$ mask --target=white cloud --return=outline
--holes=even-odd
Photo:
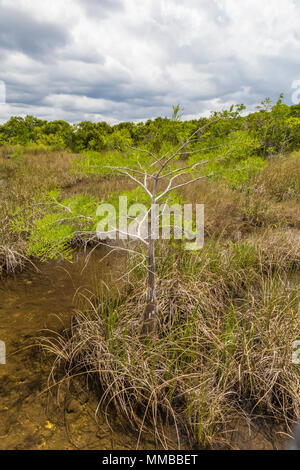
[[[300,78],[299,56],[300,48],[300,2],[293,0],[270,0],[264,3],[258,0],[245,0],[241,3],[234,0],[145,0],[138,2],[131,0],[54,0],[46,5],[38,0],[15,0],[13,4],[8,0],[0,0],[0,20],[6,17],[6,23],[0,31],[0,79],[6,82],[8,104],[0,107],[0,120],[7,120],[11,114],[29,113],[50,119],[60,118],[75,121],[86,119],[115,121],[120,120],[135,120],[169,114],[172,104],[182,103],[187,117],[198,116],[212,109],[219,109],[230,104],[242,102],[251,107],[267,95],[275,99],[282,91],[290,101],[292,81]]]

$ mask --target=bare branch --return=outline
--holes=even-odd
[[[144,176],[147,175],[145,176],[153,177],[153,178],[155,177],[147,173],[146,172],[131,168],[125,167],[120,167],[102,166],[100,167],[94,166],[90,168],[96,168],[107,169],[119,171],[119,170],[130,171],[134,172],[135,173],[140,174]]]
[[[146,186],[137,179],[131,175],[127,172],[122,173],[126,175],[130,178],[143,188],[145,191],[149,196],[151,199],[153,196],[151,192],[150,192]]]
[[[187,174],[193,169],[208,163],[208,160],[199,161],[189,165],[174,169],[166,167],[177,157],[186,154],[194,154],[221,147],[225,145],[219,145],[183,152],[189,145],[201,139],[200,133],[218,119],[210,119],[205,125],[200,127],[184,142],[179,144],[176,152],[173,144],[173,154],[169,151],[159,158],[150,151],[145,149],[140,149],[127,145],[128,148],[134,151],[147,154],[154,160],[151,165],[151,168],[158,164],[159,168],[154,169],[149,172],[148,162],[144,165],[139,161],[140,155],[138,155],[136,165],[140,168],[133,168],[113,166],[93,167],[115,171],[130,178],[146,192],[151,200],[151,208],[143,216],[141,221],[134,225],[134,234],[110,226],[110,232],[102,232],[108,235],[113,232],[115,239],[118,232],[121,235],[126,235],[125,240],[129,236],[132,243],[138,241],[144,243],[147,247],[147,271],[148,275],[147,286],[147,303],[144,315],[144,321],[148,332],[157,312],[156,287],[156,277],[155,242],[156,236],[157,220],[153,221],[153,217],[151,217],[151,229],[149,235],[149,226],[146,219],[152,209],[154,204],[172,191],[191,184],[202,179],[212,176],[212,174],[195,178],[190,175],[190,180],[180,184],[174,184],[176,178]],[[119,246],[113,245],[111,253],[118,250],[142,256],[142,261],[134,266],[129,272],[128,275],[137,267],[145,263],[146,257],[139,252]],[[164,180],[169,179],[166,189],[157,195],[157,191],[160,180]],[[110,248],[110,245],[106,242],[98,243]],[[164,213],[166,206],[166,202],[163,211]],[[173,228],[180,228],[177,225]],[[152,180],[153,184],[148,183]],[[151,191],[147,188],[151,187]]]
[[[195,131],[190,137],[190,138],[186,140],[176,152],[171,155],[161,167],[156,176],[158,178],[163,170],[167,165],[169,163],[186,147],[189,145],[193,137],[197,134],[202,130],[203,130],[217,120],[213,120],[215,121],[211,121],[203,126],[202,126]]]
[[[227,146],[227,144],[222,144],[214,146],[198,149],[193,151],[191,151],[185,152],[181,154],[178,154],[178,155],[193,154],[199,153],[205,151],[213,149]]]
[[[56,198],[52,198],[55,204],[56,204],[69,212],[72,213],[72,209],[71,211],[70,207],[64,205],[58,202]],[[50,204],[52,204],[51,202]]]
[[[169,153],[170,152],[165,152],[167,153],[163,155],[160,159],[153,163],[152,164],[151,166],[154,166],[157,162],[157,164],[161,164],[161,161],[165,158],[166,158]]]
[[[128,145],[127,146],[127,147],[135,151],[139,152],[143,152],[149,154],[157,163],[158,161],[158,160],[155,155],[151,152],[147,150],[138,148],[132,147]]]
[[[172,191],[179,188],[193,183],[202,179],[205,179],[210,177],[214,175],[213,174],[209,174],[209,175],[199,177],[184,183],[178,185],[174,187],[169,188],[163,193],[156,198],[156,202],[162,198],[165,195],[171,191]]]
[[[140,234],[140,228],[138,231],[139,234],[130,234],[129,232],[125,231],[123,231],[115,227],[112,227],[111,230],[108,230],[104,232],[102,232],[100,233],[107,234],[120,234],[128,236],[133,239],[136,240],[138,240],[145,244],[147,246],[148,246],[148,242],[145,241],[147,240],[143,238]]]
[[[155,202],[156,202],[169,192],[171,189],[172,184],[175,179],[181,175],[182,174],[177,174],[175,175],[171,178],[167,187],[166,190],[163,191],[159,196],[155,198]]]
[[[197,163],[190,165],[186,167],[184,167],[174,170],[171,172],[165,175],[160,176],[159,179],[163,179],[172,175],[172,174],[180,172],[185,170],[194,168],[203,164],[207,164],[209,161],[207,160],[205,161],[197,162]]]
[[[128,172],[131,171],[141,174],[145,177],[145,175],[148,177],[153,177],[152,175],[148,175],[147,173],[142,172],[138,170],[135,170],[123,167],[101,167],[99,168],[110,169],[117,171],[119,173],[127,176],[134,181],[143,188],[148,195],[152,198],[152,194],[144,184]]]

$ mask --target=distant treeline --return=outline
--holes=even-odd
[[[20,145],[24,146],[37,145],[53,148],[57,150],[64,149],[77,153],[87,150],[100,152],[114,150],[123,150],[129,146],[143,148],[159,153],[164,147],[175,146],[185,140],[197,130],[200,126],[212,121],[205,136],[205,144],[218,144],[238,130],[241,138],[245,133],[245,138],[252,137],[255,142],[255,154],[263,155],[294,150],[300,148],[300,104],[289,106],[283,103],[282,94],[276,103],[272,103],[268,97],[258,107],[256,112],[245,115],[245,105],[239,105],[233,106],[228,110],[217,113],[212,113],[210,117],[187,121],[181,121],[180,106],[173,106],[173,114],[171,118],[158,118],[139,123],[125,122],[112,126],[105,122],[96,123],[85,121],[72,125],[62,120],[50,121],[42,120],[30,115],[24,117],[13,117],[7,122],[0,126],[0,145]]]

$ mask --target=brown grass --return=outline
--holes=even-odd
[[[100,403],[108,412],[111,405],[141,437],[144,432],[153,434],[159,446],[166,448],[190,447],[194,445],[206,448],[228,447],[233,424],[239,416],[247,416],[253,420],[261,416],[271,421],[272,425],[283,423],[287,428],[300,413],[300,370],[291,363],[292,343],[298,338],[300,325],[299,290],[293,281],[292,275],[300,270],[300,243],[294,233],[268,231],[236,243],[213,241],[207,243],[202,252],[189,254],[169,247],[161,247],[158,257],[158,297],[159,327],[153,336],[141,336],[142,318],[145,305],[145,285],[143,279],[134,281],[134,287],[117,300],[106,294],[75,315],[71,329],[60,335],[43,340],[44,347],[55,356],[50,383],[60,381],[62,367],[66,374],[63,380],[85,372],[103,393]],[[170,439],[170,427],[175,431],[176,439]]]
[[[160,446],[165,448],[199,446],[207,448],[229,447],[232,428],[241,415],[253,420],[263,416],[273,424],[284,423],[285,429],[300,415],[299,387],[300,383],[299,369],[291,361],[291,345],[299,336],[300,321],[298,288],[300,257],[299,236],[298,183],[299,155],[290,159],[282,158],[272,161],[255,181],[251,192],[236,192],[210,181],[204,181],[185,188],[182,192],[184,200],[191,203],[204,203],[206,215],[206,244],[200,253],[186,253],[178,246],[161,245],[157,251],[159,328],[154,336],[146,337],[140,334],[145,303],[145,272],[138,271],[119,299],[110,292],[98,295],[74,317],[71,329],[60,335],[44,339],[43,346],[55,356],[51,380],[52,385],[61,379],[65,381],[77,374],[86,374],[101,393],[101,405],[109,411],[113,407],[140,436],[145,432],[152,433]],[[104,201],[112,192],[132,188],[128,180],[121,177],[99,179],[71,172],[71,156],[65,152],[37,152],[36,148],[22,153],[20,148],[0,148],[0,201],[2,224],[0,228],[0,271],[12,271],[25,265],[26,243],[33,221],[43,216],[42,198],[46,191],[59,188],[63,197],[81,194],[93,195]],[[16,222],[19,218],[24,215],[19,230]]]
[[[289,156],[279,157],[275,157],[256,179],[256,184],[262,193],[274,199],[275,201],[280,202],[289,200],[300,201],[300,152],[295,152]]]
[[[26,260],[26,242],[32,221],[43,213],[40,203],[43,196],[49,190],[76,183],[80,177],[70,174],[71,162],[71,156],[65,152],[47,152],[36,155],[35,152],[20,153],[15,157],[9,157],[14,149],[6,147],[0,152],[0,213],[1,217],[0,236],[0,272],[11,272],[19,268],[23,268]],[[23,223],[12,230],[12,223],[21,218]]]

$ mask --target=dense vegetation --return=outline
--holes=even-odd
[[[100,152],[114,150],[124,150],[127,145],[138,147],[145,147],[156,152],[161,151],[170,144],[175,146],[194,132],[200,125],[218,117],[222,119],[211,126],[206,142],[216,144],[226,139],[238,139],[246,136],[249,143],[249,156],[254,150],[256,154],[264,156],[280,152],[292,151],[300,145],[299,127],[300,119],[300,105],[289,106],[283,103],[282,95],[274,105],[269,99],[264,100],[257,108],[257,112],[242,116],[246,109],[244,105],[233,106],[228,110],[218,113],[212,113],[212,117],[189,121],[180,121],[180,107],[174,107],[173,118],[158,118],[139,123],[125,122],[112,126],[104,122],[94,123],[87,121],[72,125],[64,121],[54,121],[50,122],[30,116],[23,117],[13,117],[6,123],[0,126],[0,145],[18,145],[30,148],[37,146],[59,150],[67,150],[77,153],[89,150]],[[237,131],[238,137],[233,136]]]
[[[0,271],[9,272],[37,259],[72,257],[72,251],[83,243],[93,243],[91,236],[97,224],[96,209],[100,201],[115,201],[119,194],[126,194],[130,201],[144,202],[138,189],[123,176],[99,167],[106,165],[135,166],[137,154],[142,165],[149,165],[145,151],[163,155],[175,149],[201,126],[208,125],[191,143],[189,150],[181,152],[174,164],[190,166],[201,159],[208,161],[202,171],[208,178],[178,191],[175,197],[183,202],[204,203],[206,215],[205,228],[206,242],[202,251],[190,253],[184,251],[181,242],[161,243],[157,249],[159,328],[151,338],[139,335],[145,302],[145,271],[141,268],[131,272],[130,281],[119,286],[119,296],[105,289],[97,293],[74,319],[71,330],[45,341],[46,346],[56,357],[53,375],[59,384],[62,369],[68,377],[85,371],[103,391],[103,405],[112,406],[140,433],[152,431],[160,446],[199,445],[209,447],[230,446],[230,432],[240,419],[255,421],[264,417],[271,426],[283,424],[284,432],[300,412],[300,368],[291,363],[292,343],[299,338],[299,301],[300,241],[299,237],[300,161],[300,106],[286,106],[281,97],[274,105],[267,98],[255,112],[243,117],[244,105],[199,120],[182,122],[179,107],[174,107],[172,118],[160,118],[142,123],[122,123],[118,125],[85,122],[72,126],[62,121],[46,122],[32,117],[12,118],[0,128],[0,197],[2,224],[0,228]],[[174,428],[177,442],[170,438],[170,426]],[[130,256],[127,261],[129,272],[134,261]]]
[[[70,242],[75,236],[75,232],[94,231],[96,226],[95,208],[100,201],[115,200],[120,191],[112,184],[104,199],[101,193],[76,194],[75,199],[65,198],[61,187],[92,178],[112,178],[110,170],[98,170],[101,165],[122,165],[133,167],[137,165],[137,153],[134,148],[141,149],[140,156],[142,165],[148,165],[146,151],[161,155],[170,152],[191,136],[201,125],[205,129],[193,139],[187,151],[179,153],[178,159],[189,166],[204,158],[207,162],[203,169],[203,175],[213,175],[213,179],[226,186],[239,191],[252,191],[253,178],[260,173],[274,155],[286,154],[300,148],[300,105],[288,106],[283,103],[282,95],[274,105],[267,99],[263,101],[256,112],[245,116],[241,115],[245,108],[242,104],[219,113],[214,113],[208,118],[192,121],[181,121],[181,108],[174,105],[172,118],[160,118],[144,123],[122,123],[112,127],[105,123],[84,122],[72,126],[64,121],[47,122],[30,116],[24,118],[14,117],[0,127],[0,154],[1,158],[0,175],[0,189],[2,197],[3,222],[0,237],[0,266],[9,270],[23,263],[23,256],[53,257],[70,252]],[[289,175],[290,186],[280,189],[296,195],[299,187],[296,170],[294,175]],[[127,182],[129,200],[143,202],[144,197]],[[273,191],[280,191],[276,184]],[[64,221],[59,223],[64,215]]]

